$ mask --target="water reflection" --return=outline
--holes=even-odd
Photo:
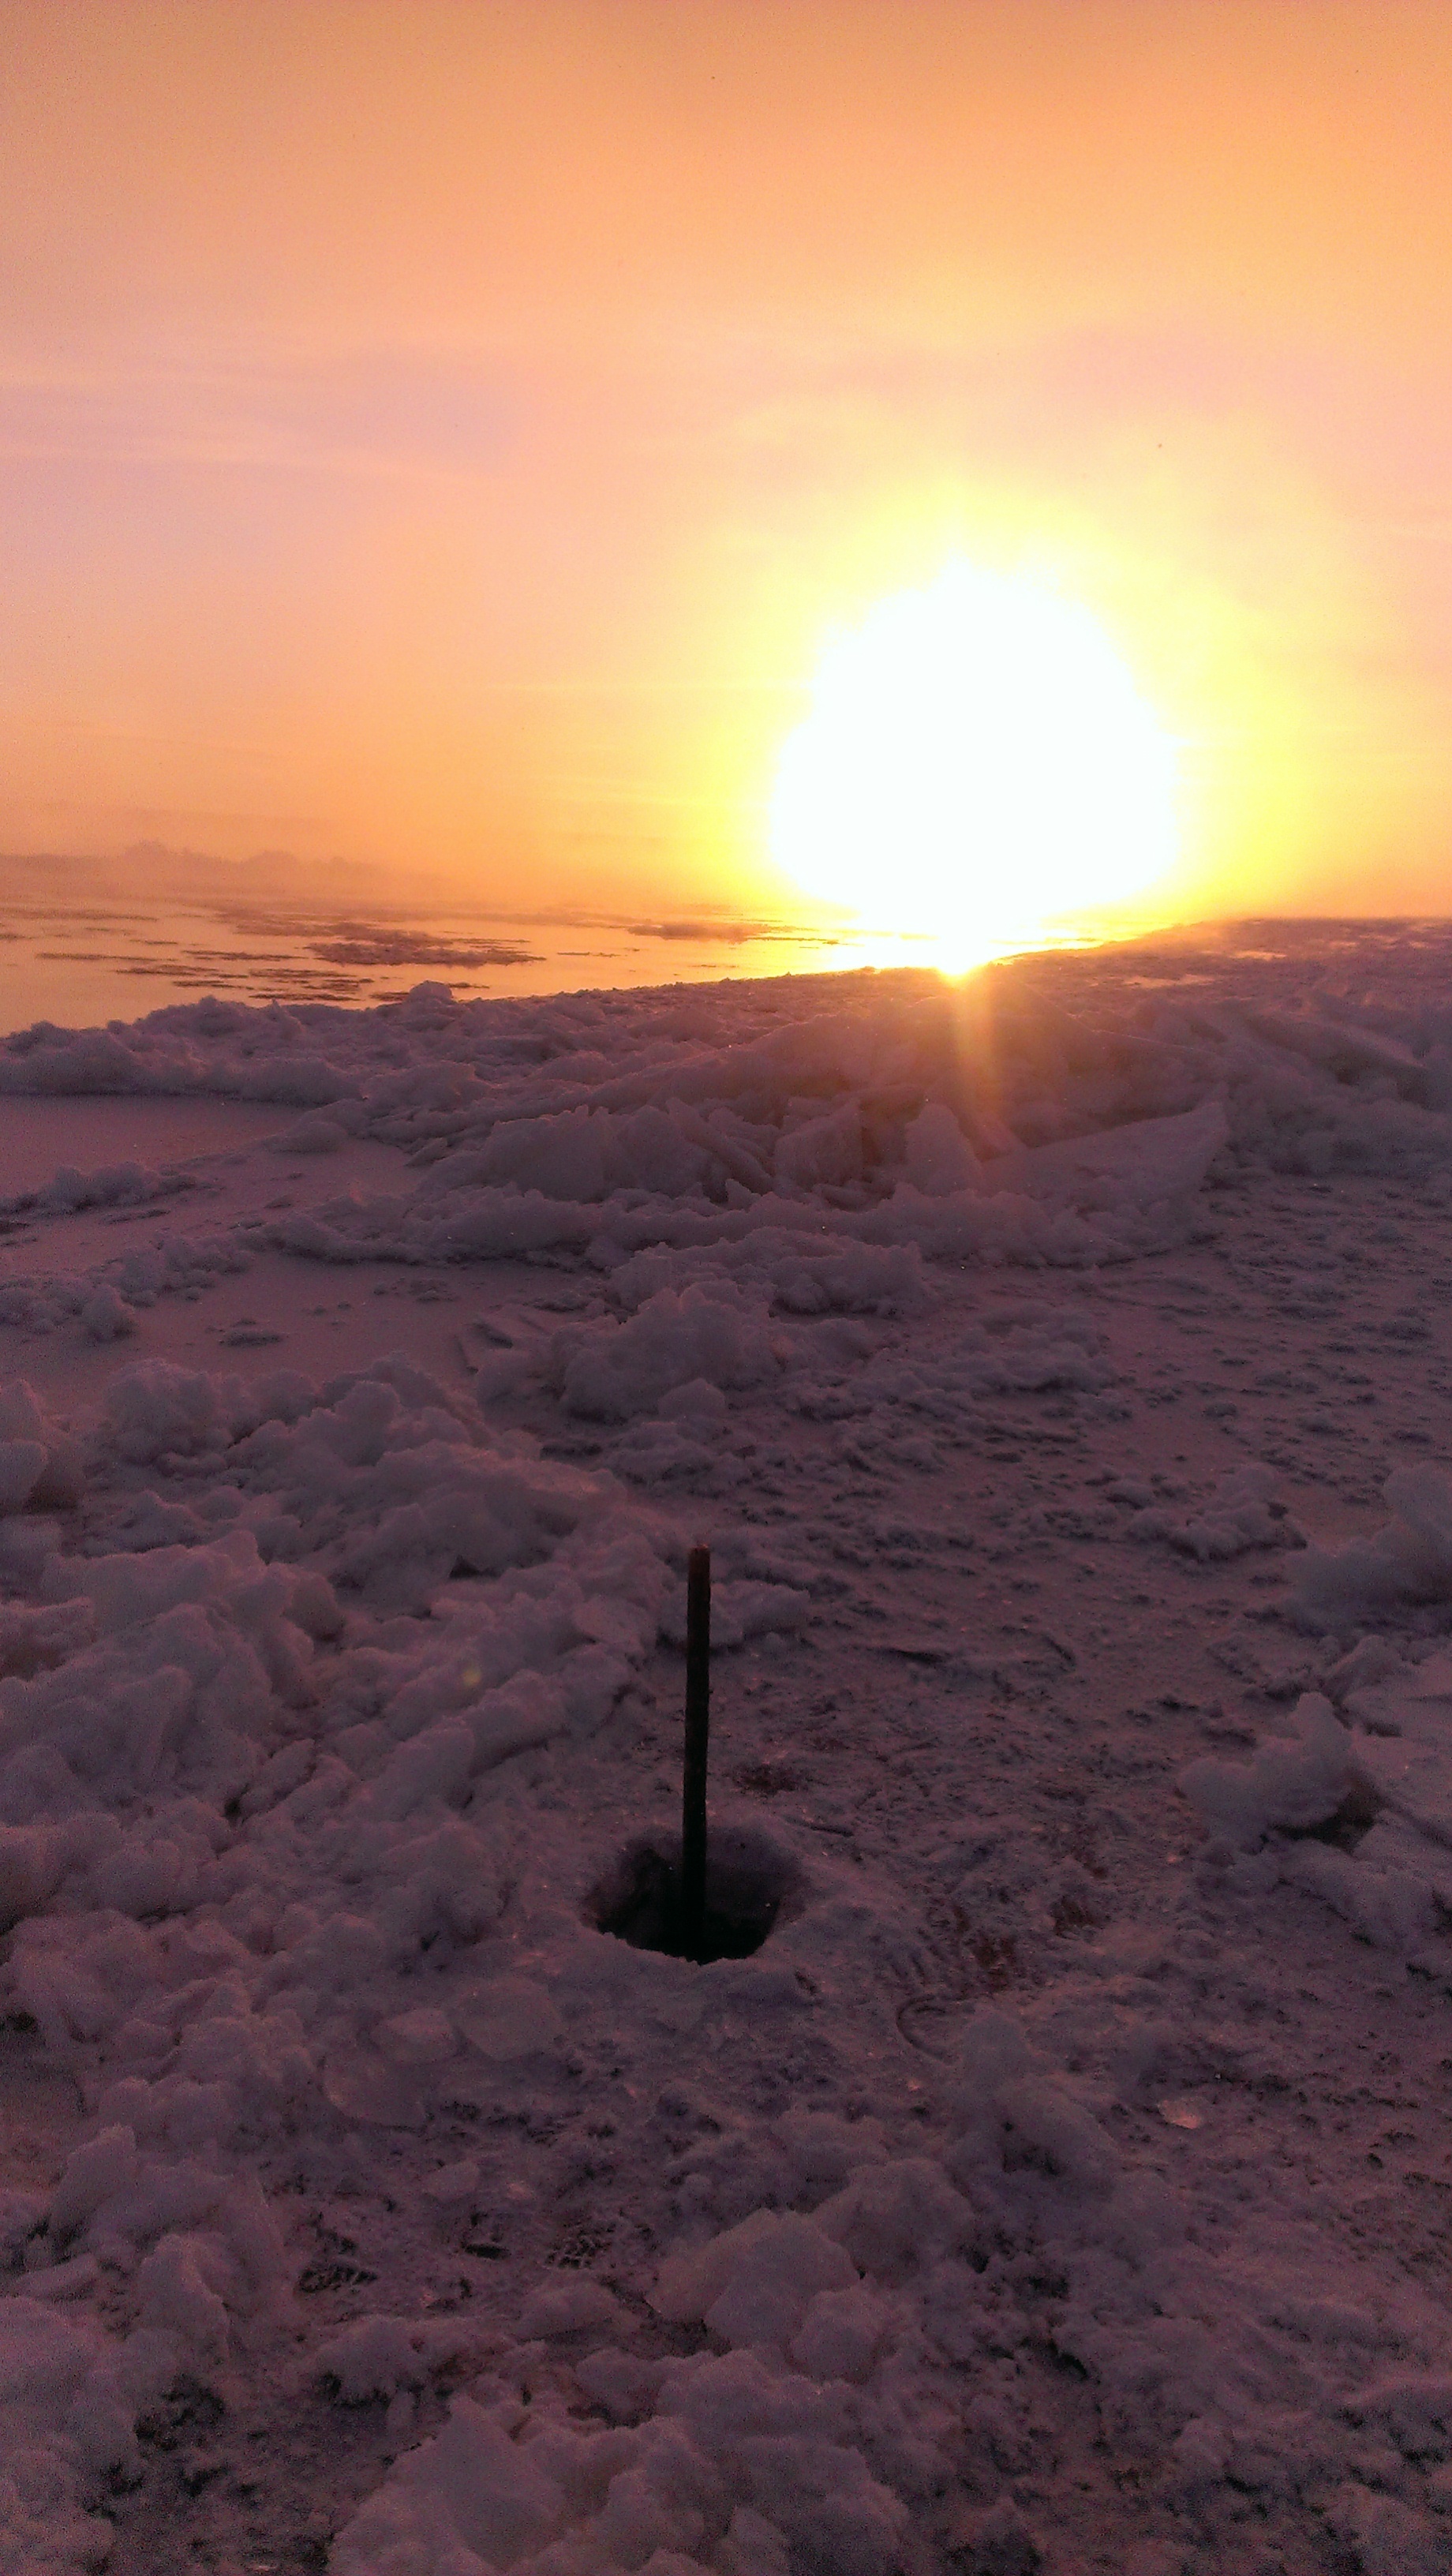
[[[585,913],[506,917],[496,913],[386,907],[350,912],[201,898],[140,903],[68,902],[0,899],[0,1031],[47,1019],[71,1026],[136,1018],[153,1009],[215,993],[249,1003],[372,1005],[395,998],[425,979],[449,984],[459,999],[825,972],[858,968],[935,967],[952,976],[1024,947],[1079,947],[1148,926],[1124,921],[1051,923],[1015,942],[988,944],[972,955],[963,943],[851,924],[700,914],[644,919]]]

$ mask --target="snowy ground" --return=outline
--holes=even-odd
[[[374,1013],[202,1003],[82,1036],[42,1027],[0,1052],[0,2566],[42,2574],[331,2569],[338,2575],[1088,2576],[1440,2576],[1452,2559],[1452,2323],[1447,2316],[1452,1827],[1452,936],[1283,926],[1235,939],[1023,962],[953,993],[928,976],[841,977],[455,1007],[437,986]],[[714,1548],[713,1819],[722,1862],[779,1908],[757,1954],[700,1968],[614,1940],[594,1920],[642,1840],[668,1854],[678,1786],[685,1549]]]

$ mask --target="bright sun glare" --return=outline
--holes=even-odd
[[[1167,869],[1176,854],[1174,749],[1105,632],[1088,610],[1033,583],[955,562],[930,586],[886,598],[824,654],[811,713],[785,744],[771,809],[772,855],[804,892],[852,907],[868,924],[931,940],[937,961],[952,970],[1032,940],[1055,918],[1107,906],[1140,892]]]

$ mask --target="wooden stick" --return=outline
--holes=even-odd
[[[686,1686],[681,1877],[681,1927],[683,1956],[699,1962],[704,1945],[705,1886],[707,1847],[707,1772],[708,1768],[711,1580],[709,1547],[692,1547],[688,1562]]]

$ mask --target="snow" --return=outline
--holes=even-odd
[[[752,1303],[728,1280],[659,1291],[626,1323],[562,1332],[554,1337],[549,1376],[566,1412],[607,1420],[626,1421],[687,1385],[701,1383],[721,1390],[747,1388],[776,1376],[783,1356],[773,1344],[765,1308]]]
[[[1429,1462],[1397,1469],[1385,1480],[1385,1499],[1394,1517],[1370,1535],[1358,1535],[1337,1549],[1309,1549],[1294,1588],[1297,1607],[1305,1623],[1329,1626],[1392,1610],[1404,1604],[1435,1602],[1452,1598],[1452,1478]]]
[[[1357,1762],[1353,1741],[1327,1698],[1307,1693],[1294,1711],[1295,1736],[1263,1743],[1251,1765],[1230,1765],[1208,1760],[1192,1764],[1181,1775],[1181,1788],[1211,1828],[1235,1843],[1257,1848],[1273,1830],[1309,1831],[1327,1824],[1369,1792],[1371,1783]]]
[[[0,2557],[44,2576],[294,2563],[352,2576],[884,2576],[1441,2570],[1452,2508],[1452,2340],[1439,2291],[1452,1882],[1452,1055],[1443,934],[1367,932],[1025,960],[952,988],[908,974],[458,1005],[436,984],[372,1012],[198,1002],[103,1031],[29,1030],[0,1051],[0,1138],[17,1118],[0,1271]],[[697,1968],[600,1928],[677,1835],[685,1557],[704,1536],[714,1555],[713,1845],[726,1887],[770,1929],[755,1953]]]

